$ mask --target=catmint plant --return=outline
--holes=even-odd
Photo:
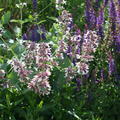
[[[99,38],[97,34],[97,32],[90,30],[86,30],[82,36],[80,30],[78,30],[74,32],[73,27],[74,29],[74,25],[71,26],[73,26],[72,28],[68,28],[67,26],[72,23],[73,25],[73,22],[71,14],[66,11],[63,11],[61,16],[59,18],[58,24],[60,25],[62,30],[64,30],[63,32],[63,36],[62,40],[59,41],[59,44],[57,52],[56,52],[58,57],[58,55],[61,56],[62,54],[62,58],[64,61],[64,58],[65,55],[68,56],[72,64],[67,68],[65,69],[66,77],[66,78],[70,80],[73,79],[76,74],[84,75],[88,73],[89,71],[89,62],[93,60],[94,56],[91,54],[95,52],[97,47],[98,47],[99,42]],[[74,72],[74,77],[73,75]],[[64,56],[63,55],[64,53]]]
[[[18,73],[18,76],[20,76],[20,80],[21,80],[26,83],[29,89],[33,90],[40,95],[48,95],[50,93],[51,87],[49,83],[49,78],[51,74],[51,71],[55,62],[54,63],[53,58],[51,53],[51,49],[49,45],[49,43],[43,43],[45,42],[37,43],[29,41],[24,42],[26,50],[22,56],[21,62],[17,59],[13,59],[12,61],[12,65],[14,69],[14,71]]]

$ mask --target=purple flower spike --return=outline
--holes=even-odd
[[[28,39],[26,32],[23,36],[23,40],[28,40]]]
[[[104,6],[106,7],[109,1],[110,0],[104,0]]]
[[[38,29],[36,25],[33,29],[32,31],[31,29],[31,34],[32,32],[31,36],[32,35],[30,39],[30,40],[35,41],[41,40],[40,39],[40,34],[38,33]]]
[[[103,26],[99,26],[97,34],[102,38],[104,37],[104,35]]]
[[[76,54],[79,54],[80,56],[80,51],[81,51],[80,47],[76,50]]]
[[[109,61],[109,75],[111,75],[115,72],[116,68],[115,65],[115,61],[111,55],[110,54]]]
[[[115,3],[114,4],[113,0],[111,0],[110,3],[110,17],[112,20],[116,20],[116,16],[117,16],[116,12]]]
[[[102,8],[99,12],[99,16],[97,18],[97,24],[98,26],[103,24],[104,22],[104,12]]]
[[[86,0],[86,6],[88,9],[91,5],[91,0]]]
[[[72,51],[72,46],[68,46],[67,53],[71,53]]]
[[[98,32],[98,36],[99,34],[102,39],[104,35],[103,29],[104,19],[104,12],[102,8],[99,13],[99,16],[97,18],[97,24]]]
[[[120,74],[116,74],[115,77],[116,81],[120,81]]]
[[[120,7],[120,0],[118,0],[118,3]]]
[[[81,34],[81,30],[79,29],[77,29],[75,33],[76,35],[80,35]]]
[[[86,21],[88,25],[89,30],[90,29],[93,29],[96,25],[96,19],[95,12],[92,6],[91,7],[91,3],[90,0],[86,0],[86,10],[85,11]]]
[[[34,25],[27,31],[28,32],[23,35],[23,40],[27,40],[36,41],[36,42],[40,40],[45,40],[46,38],[46,32],[44,27],[42,26],[39,27],[39,26]]]
[[[36,10],[37,8],[37,0],[32,0],[33,4],[33,9]]]
[[[120,0],[118,0],[118,4],[119,6],[117,8],[117,23],[120,24]]]
[[[72,61],[74,66],[76,65],[77,60],[76,59],[72,59],[74,60]]]
[[[82,83],[81,79],[79,78],[76,79],[77,86],[77,90],[78,92]]]
[[[114,1],[112,0],[110,2],[110,7],[109,11],[110,21],[112,25],[111,28],[113,36],[115,39],[116,29],[116,25],[117,13]]]
[[[100,0],[96,0],[95,3],[95,7],[97,10],[100,6],[100,2],[99,4]]]
[[[116,38],[115,44],[116,46],[116,51],[119,52],[120,52],[120,34],[118,34]]]

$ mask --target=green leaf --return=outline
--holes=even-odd
[[[42,108],[43,104],[43,103],[42,99],[38,105],[38,108]]]
[[[7,78],[11,80],[9,81],[13,84],[16,84],[18,81],[18,77],[16,73],[14,72],[10,72],[12,73],[8,74]]]
[[[24,24],[28,22],[32,22],[32,20],[31,19],[27,19],[21,20],[13,19],[11,20],[10,21],[10,22],[22,24]]]
[[[7,12],[2,16],[1,21],[2,19],[2,24],[8,24],[9,20],[10,22],[11,12],[9,11]]]
[[[68,115],[69,114],[73,116],[78,120],[82,120],[81,119],[75,112],[68,111]]]
[[[21,34],[21,29],[20,28],[16,26],[14,32],[15,32],[17,37],[19,37]]]
[[[17,106],[19,104],[23,101],[23,98],[22,98],[19,100],[15,101],[14,105]]]
[[[64,68],[69,67],[71,65],[71,61],[70,60],[66,55],[63,61],[62,59],[60,62],[61,67]]]
[[[4,10],[4,8],[0,8],[0,12]]]
[[[46,20],[43,20],[37,23],[38,25],[44,22],[46,22]]]
[[[54,17],[47,16],[47,18],[51,20],[55,21],[58,20]]]
[[[7,39],[12,38],[12,35],[10,31],[6,30],[5,31],[3,34],[3,37]]]
[[[1,56],[0,57],[0,63],[2,63],[3,65],[4,61],[3,58],[5,57]]]
[[[15,23],[23,24],[23,20],[19,20],[13,19],[9,21]]]
[[[2,104],[0,104],[0,109],[6,108],[6,106]]]
[[[10,99],[10,95],[8,94],[6,94],[6,99],[7,107],[11,108],[10,107],[11,104]]]

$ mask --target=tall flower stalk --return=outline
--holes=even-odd
[[[119,6],[120,7],[118,3],[118,6],[117,6],[115,1],[111,0],[110,3],[110,18],[111,28],[112,34],[111,34],[113,38],[113,44],[116,52],[120,52],[120,45],[119,47],[120,43],[120,35],[119,31],[120,25],[119,20],[120,22],[119,16],[120,18],[120,13],[119,8],[120,10]]]
[[[94,29],[96,25],[96,16],[95,13],[96,15],[94,8],[93,10],[92,2],[90,0],[86,0],[86,6],[85,15],[87,24],[89,29]]]
[[[109,1],[110,0],[104,0],[104,7],[106,7]]]
[[[109,68],[108,72],[109,70],[109,75],[114,75],[112,74],[116,72],[116,67],[114,58],[113,58],[111,54],[109,57]]]
[[[37,2],[39,1],[35,0],[32,0],[33,4],[33,9],[36,10],[37,8]]]
[[[97,18],[97,22],[96,25],[98,34],[102,39],[104,36],[104,32],[103,28],[104,20],[104,9],[100,9],[99,14]]]

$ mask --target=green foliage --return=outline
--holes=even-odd
[[[21,44],[22,40],[22,36],[31,26],[35,24],[40,25],[44,24],[48,32],[47,39],[43,42],[50,42],[52,47],[53,55],[56,48],[58,48],[58,41],[62,39],[63,34],[59,26],[56,22],[56,18],[61,14],[55,9],[55,5],[54,0],[38,0],[38,6],[37,10],[33,10],[32,4],[32,0],[0,0],[0,69],[3,69],[6,73],[4,78],[0,78],[0,120],[69,120],[120,120],[120,86],[119,88],[120,83],[112,78],[108,77],[104,78],[104,81],[97,83],[93,83],[92,75],[93,70],[97,69],[96,78],[98,80],[100,80],[100,70],[104,68],[104,71],[107,75],[108,68],[107,53],[110,49],[103,40],[101,44],[97,50],[94,54],[95,58],[90,64],[90,77],[88,77],[87,81],[84,81],[84,85],[81,85],[79,90],[77,90],[76,80],[74,79],[69,82],[65,80],[65,74],[64,69],[71,65],[71,61],[67,55],[64,60],[58,60],[60,64],[59,68],[57,66],[52,69],[52,74],[50,77],[50,83],[52,87],[51,94],[47,96],[40,96],[34,92],[28,89],[25,83],[19,81],[18,75],[14,72],[12,67],[8,63],[12,57],[20,58],[24,52],[25,48]],[[74,22],[78,28],[84,31],[85,20],[84,15],[85,4],[85,0],[67,0],[65,7],[73,16]],[[19,8],[21,2],[27,3],[27,7]],[[108,27],[108,17],[105,25],[106,33],[107,34],[109,27]],[[106,17],[109,13],[105,13]],[[109,40],[106,37],[105,41]],[[120,63],[117,67],[120,68]],[[18,6],[17,8],[16,3]]]
[[[8,23],[10,19],[11,15],[11,12],[9,11],[3,15],[1,19],[1,22],[3,25]]]
[[[70,13],[72,13],[75,24],[82,30],[83,30],[85,21],[84,18],[83,14],[84,16],[85,5],[85,0],[76,0],[72,1],[74,0],[71,0],[67,1],[67,4],[66,9],[70,11]]]

